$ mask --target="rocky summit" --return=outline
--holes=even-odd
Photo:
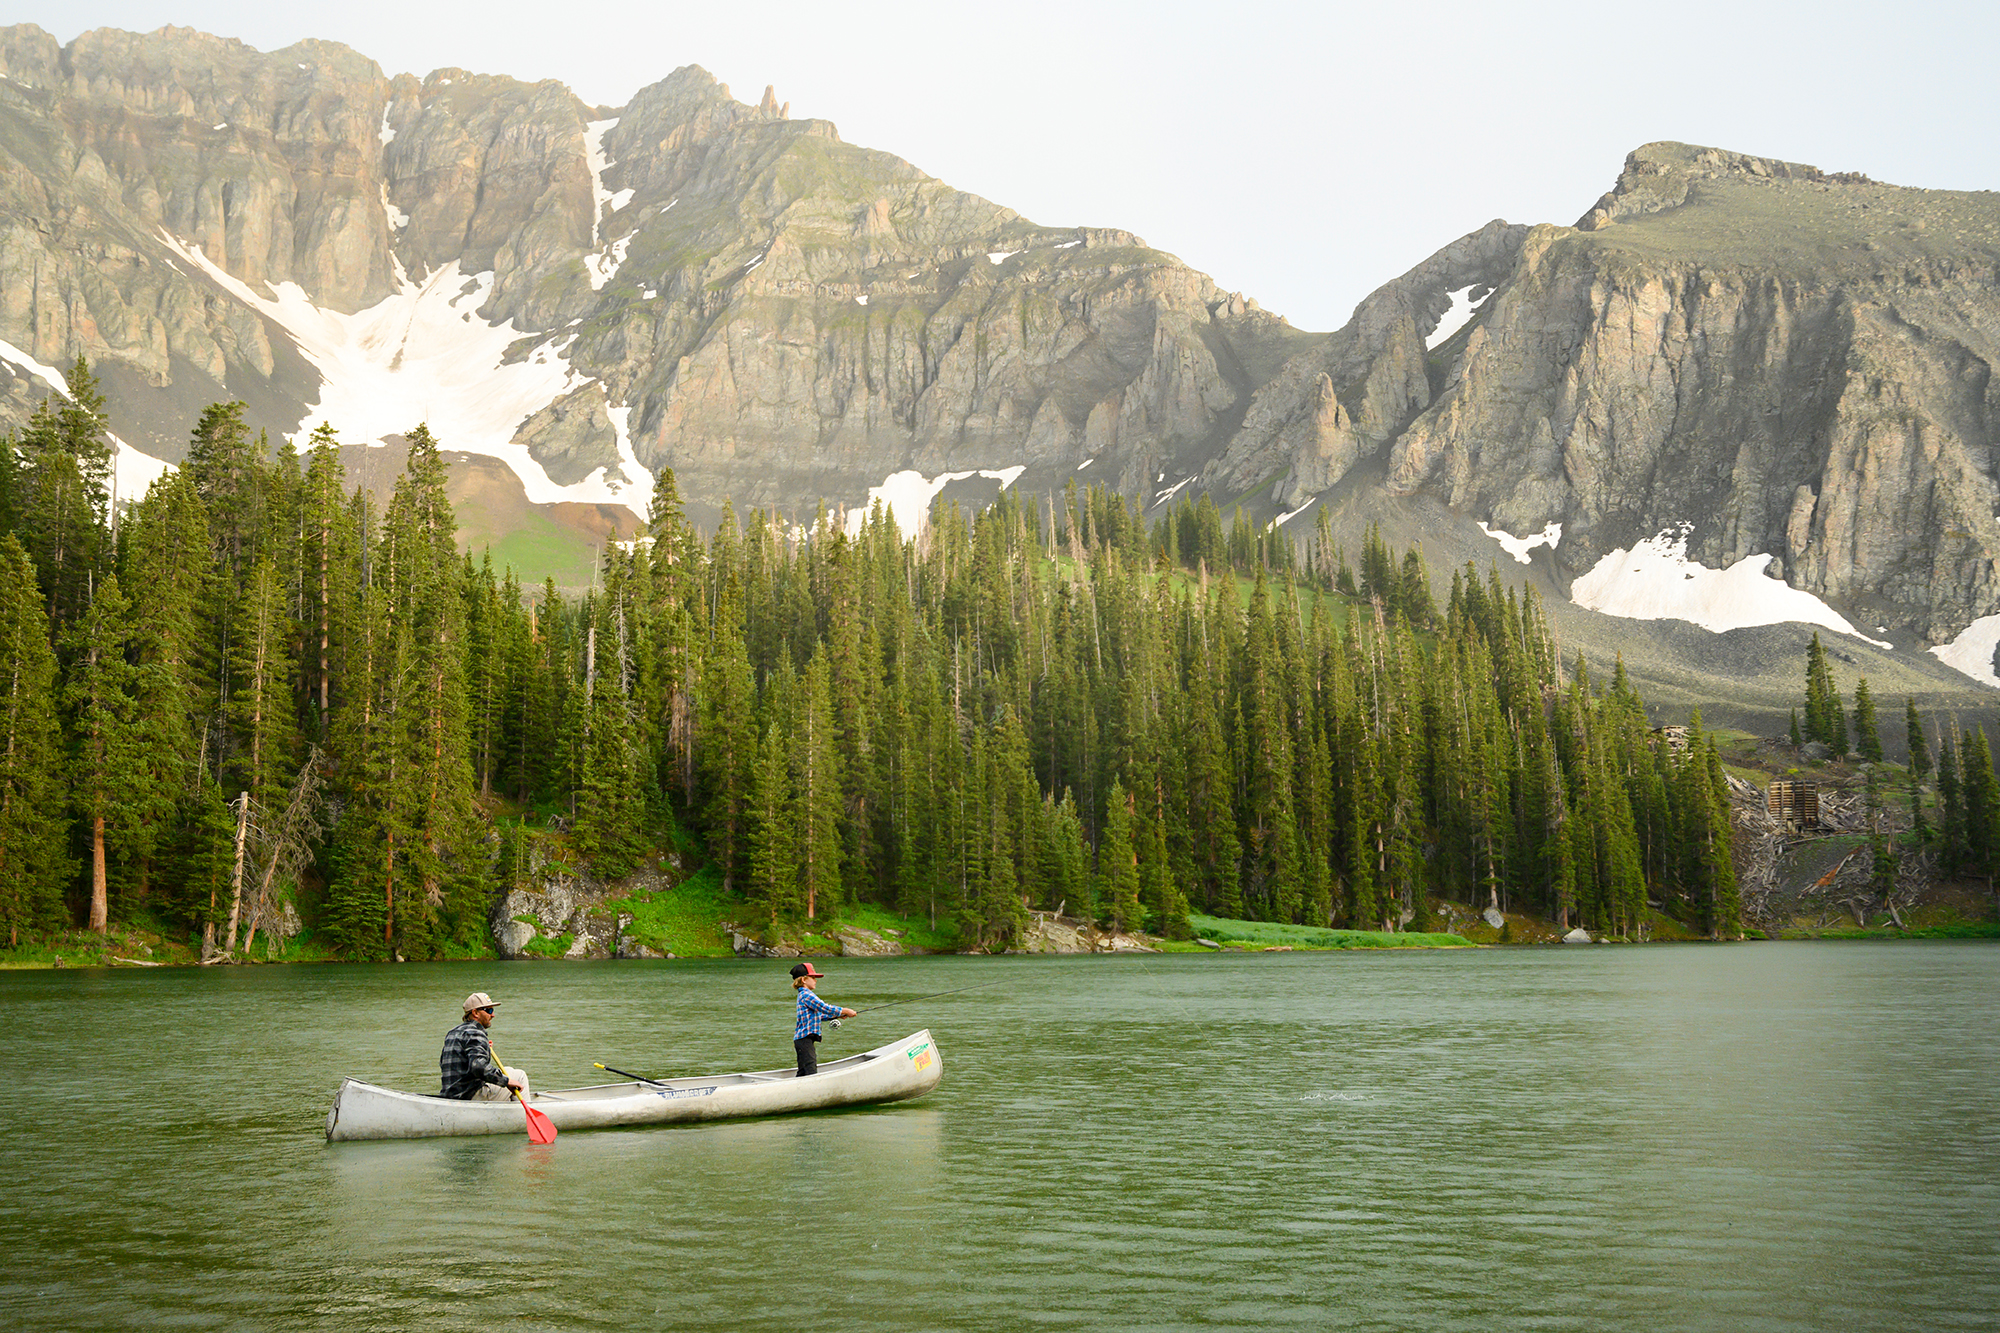
[[[643,515],[650,474],[671,465],[697,513],[725,502],[809,513],[818,501],[859,507],[893,473],[995,472],[1055,485],[1077,471],[1129,492],[1190,473],[1226,443],[1256,387],[1314,339],[1123,231],[1044,227],[929,177],[898,158],[844,143],[829,122],[791,118],[773,94],[746,106],[699,68],[685,67],[615,109],[587,107],[564,87],[447,70],[391,77],[350,49],[313,41],[270,54],[192,31],[90,32],[67,47],[26,25],[0,32],[0,206],[6,294],[0,334],[26,360],[54,366],[83,353],[111,386],[114,418],[128,444],[173,462],[201,404],[237,396],[284,436],[327,419],[349,444],[371,444],[426,419],[445,446],[508,461],[532,503],[620,504]],[[8,407],[16,418],[45,386],[22,382]]]
[[[1573,227],[1489,225],[1367,298],[1349,326],[1261,389],[1237,438],[1203,477],[1227,489],[1281,470],[1280,502],[1301,502],[1372,460],[1390,494],[1432,496],[1454,511],[1514,535],[1560,528],[1559,563],[1573,576],[1666,530],[1684,529],[1687,557],[1715,570],[1770,555],[1769,573],[1893,637],[1941,642],[2000,607],[1994,562],[2000,546],[1992,449],[2000,422],[2000,394],[1990,370],[2000,356],[2000,194],[1927,191],[1689,145],[1656,143],[1631,153],[1615,187]],[[1461,285],[1478,309],[1447,338],[1432,337],[1444,285]]]
[[[1576,640],[1712,674],[1666,631],[1596,615],[1671,616],[1714,632],[1794,619],[1846,634],[1855,653],[1893,653],[1909,689],[1999,682],[2000,538],[1992,448],[2000,416],[1991,370],[2000,351],[2000,194],[1918,190],[1717,149],[1659,142],[1632,152],[1615,184],[1573,227],[1490,222],[1374,292],[1334,334],[1307,334],[1125,231],[1038,224],[840,136],[766,94],[753,106],[690,65],[612,108],[587,106],[565,87],[450,69],[392,76],[347,47],[311,40],[272,54],[193,31],[89,32],[67,46],[29,25],[0,32],[0,426],[18,426],[78,354],[106,383],[127,494],[179,454],[201,406],[234,397],[277,439],[335,427],[362,482],[393,476],[399,433],[424,420],[450,451],[466,540],[501,551],[528,530],[564,583],[588,578],[588,546],[634,529],[658,471],[671,466],[696,518],[753,506],[799,516],[891,498],[906,528],[938,488],[956,479],[1049,492],[1076,478],[1134,495],[1155,513],[1194,495],[1305,529],[1317,504],[1350,549],[1370,522],[1424,541],[1434,564],[1522,560],[1553,602],[1583,607]],[[1690,585],[1679,597],[1633,583],[1647,560]]]

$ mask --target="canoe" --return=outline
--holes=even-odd
[[[942,1077],[942,1059],[928,1029],[900,1041],[820,1065],[817,1075],[799,1080],[794,1068],[648,1081],[629,1081],[532,1093],[530,1102],[561,1131],[775,1115],[833,1107],[891,1102],[920,1096],[936,1087]],[[399,1091],[348,1078],[340,1085],[325,1124],[328,1141],[524,1133],[524,1113],[516,1101],[467,1101]]]

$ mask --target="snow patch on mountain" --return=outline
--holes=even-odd
[[[632,239],[630,235],[614,240],[597,254],[585,256],[584,261],[592,291],[599,291],[613,278],[626,257]]]
[[[1479,523],[1480,530],[1496,541],[1520,563],[1530,564],[1530,552],[1538,546],[1547,545],[1552,551],[1560,544],[1563,526],[1558,522],[1549,522],[1541,532],[1522,537],[1515,537],[1501,529],[1490,527],[1483,521]]]
[[[1996,675],[1993,662],[1996,647],[2000,647],[2000,615],[1989,615],[1975,620],[1950,643],[1931,647],[1927,650],[1946,664],[1985,685],[2000,687],[2000,675]]]
[[[881,486],[869,488],[867,503],[860,510],[848,512],[846,526],[850,535],[859,535],[876,501],[881,500],[904,536],[918,536],[928,524],[930,505],[939,492],[951,482],[981,477],[999,481],[1002,491],[1011,486],[1026,469],[1022,465],[1003,469],[950,472],[929,479],[916,470],[906,470],[889,475]]]
[[[636,460],[620,407],[610,409],[617,436],[618,469],[599,468],[582,482],[560,486],[514,437],[522,422],[555,400],[595,381],[572,368],[566,356],[575,335],[549,337],[526,358],[504,363],[506,350],[525,335],[511,324],[491,325],[476,315],[495,281],[491,271],[465,276],[455,261],[354,314],[319,308],[297,283],[277,283],[265,297],[212,262],[200,251],[161,231],[168,246],[233,296],[281,326],[322,376],[319,400],[291,436],[302,448],[316,425],[329,422],[348,440],[375,442],[427,422],[443,448],[500,458],[520,477],[530,503],[621,503],[643,518],[651,505],[652,475]]]
[[[593,209],[591,220],[591,244],[596,253],[586,256],[585,262],[592,291],[602,290],[622,265],[631,241],[630,235],[620,238],[599,249],[602,219],[630,201],[634,193],[630,188],[613,193],[604,184],[604,172],[616,164],[606,159],[603,140],[605,135],[620,122],[616,117],[587,123],[585,138],[587,161],[592,183]]]
[[[406,227],[410,221],[410,217],[390,201],[387,182],[381,185],[381,200],[387,222],[392,233]]]
[[[585,138],[587,161],[591,177],[594,206],[592,216],[592,244],[596,246],[599,236],[598,225],[612,196],[603,181],[604,172],[613,164],[606,159],[603,143],[604,137],[619,121],[615,118],[587,122]]]
[[[1426,350],[1434,348],[1449,338],[1463,327],[1492,294],[1491,288],[1477,302],[1469,298],[1476,285],[1469,285],[1448,294],[1452,304],[1430,336],[1425,340]]]
[[[1687,558],[1686,545],[1693,524],[1684,522],[1626,550],[1614,550],[1572,583],[1571,600],[1580,606],[1626,619],[1683,619],[1715,632],[1788,622],[1820,625],[1890,650],[1894,644],[1869,638],[1817,597],[1764,575],[1772,556],[1752,555],[1724,570],[1713,570]]]

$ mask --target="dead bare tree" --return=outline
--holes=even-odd
[[[247,956],[258,930],[270,910],[272,890],[279,881],[295,879],[312,860],[312,849],[323,833],[324,786],[320,771],[324,752],[312,746],[294,781],[283,812],[267,830],[259,850],[264,868],[252,906],[249,928],[243,947]]]

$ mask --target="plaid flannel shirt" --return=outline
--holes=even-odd
[[[490,1040],[481,1025],[469,1019],[447,1032],[440,1058],[441,1082],[440,1097],[469,1100],[485,1084],[505,1084],[507,1078],[492,1059]]]
[[[795,1040],[821,1035],[821,1017],[838,1018],[842,1009],[820,998],[808,988],[801,986],[798,990],[797,1018],[795,1026]]]

